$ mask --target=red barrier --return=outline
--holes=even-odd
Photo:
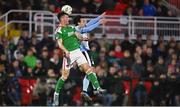
[[[123,83],[125,90],[125,94],[130,95],[130,91],[131,89],[130,85],[130,81],[123,81]]]
[[[34,86],[36,82],[36,80],[32,79],[19,79],[19,83],[21,88],[21,94],[22,98],[21,96],[22,105],[30,105],[32,101],[32,94]]]
[[[146,81],[145,80],[144,85],[146,88],[148,95],[150,91],[152,86],[152,83],[148,81]]]

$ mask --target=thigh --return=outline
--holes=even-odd
[[[70,74],[69,70],[62,70],[62,75],[63,79],[65,79],[66,80],[69,76],[69,72]]]
[[[77,54],[76,61],[79,67],[80,66],[83,64],[88,64],[88,62],[86,58],[82,53],[80,50],[79,52],[75,53]]]

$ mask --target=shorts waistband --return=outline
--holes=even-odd
[[[70,51],[70,53],[74,53],[80,51],[80,49],[76,49],[72,51]]]

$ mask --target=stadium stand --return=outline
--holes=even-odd
[[[113,9],[109,9],[105,8],[109,22],[93,31],[90,35],[90,42],[91,54],[95,62],[95,68],[99,80],[102,87],[108,90],[104,96],[94,96],[92,93],[92,88],[89,88],[91,97],[93,98],[94,104],[89,104],[81,100],[80,93],[82,89],[82,80],[84,76],[76,65],[71,69],[70,76],[65,85],[61,97],[61,105],[72,106],[72,105],[81,106],[87,105],[118,106],[180,106],[180,41],[180,22],[178,17],[167,7],[162,4],[163,0],[114,0],[115,5]],[[98,9],[104,1],[102,0],[56,0],[57,5],[53,1],[47,0],[1,0],[0,3],[1,10],[0,11],[1,16],[0,17],[0,106],[52,106],[53,94],[57,79],[60,75],[59,72],[62,66],[62,52],[57,46],[57,44],[53,37],[53,33],[57,24],[57,20],[54,13],[58,13],[62,5],[67,4],[71,5],[73,8],[74,15],[80,14],[86,16],[87,20],[95,17],[103,10],[98,10]],[[168,0],[168,3],[179,8],[179,0]],[[155,9],[155,13],[151,14],[151,16],[144,16],[144,9],[148,13],[151,8]]]

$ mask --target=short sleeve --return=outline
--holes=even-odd
[[[55,32],[55,39],[61,39],[62,37],[61,27],[58,27]]]
[[[57,32],[55,35],[55,39],[58,40],[56,39],[61,39],[62,37],[62,33]]]

